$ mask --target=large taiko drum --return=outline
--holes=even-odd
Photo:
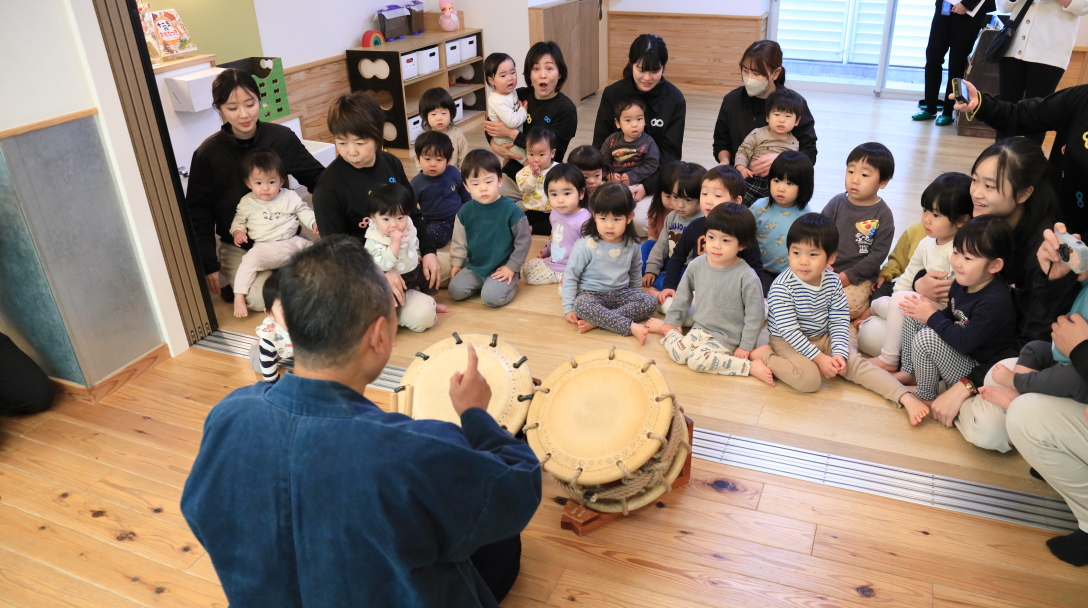
[[[628,512],[650,503],[670,488],[681,472],[690,449],[684,416],[665,380],[653,361],[631,352],[613,348],[582,354],[559,367],[536,390],[524,429],[527,440],[547,471],[564,487],[570,497],[586,508],[602,512]]]
[[[533,381],[526,359],[507,343],[498,339],[498,335],[466,334],[461,336],[454,332],[452,337],[438,342],[418,354],[406,370],[396,394],[397,411],[417,419],[435,419],[461,424],[449,396],[450,379],[455,372],[463,372],[468,364],[467,345],[472,343],[478,356],[478,370],[491,387],[492,395],[487,410],[500,425],[514,435],[524,424],[533,393]]]

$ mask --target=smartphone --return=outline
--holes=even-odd
[[[963,83],[962,79],[956,78],[951,81],[953,95],[956,101],[963,104],[969,103],[969,100],[967,96],[968,92],[967,88]]]

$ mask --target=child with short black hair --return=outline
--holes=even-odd
[[[834,268],[844,288],[849,305],[851,320],[859,318],[869,308],[869,296],[880,269],[892,246],[894,239],[894,219],[891,210],[879,195],[879,191],[887,186],[894,174],[894,157],[888,148],[878,142],[868,142],[855,147],[847,157],[845,180],[846,192],[833,197],[820,213],[835,221],[840,240]]]
[[[556,136],[551,130],[541,127],[535,127],[526,134],[525,165],[517,172],[515,180],[522,197],[522,206],[530,225],[533,234],[549,235],[551,227],[548,215],[551,209],[544,187],[545,177],[553,165],[556,151]]]
[[[250,360],[253,370],[261,374],[263,383],[276,383],[279,379],[279,363],[293,358],[293,345],[286,326],[278,288],[279,277],[277,271],[273,271],[264,284],[262,290],[263,300],[266,305],[265,318],[256,329],[258,340],[250,350]]]
[[[850,324],[848,306],[841,282],[827,266],[835,260],[840,237],[833,220],[820,214],[808,213],[796,219],[788,231],[789,265],[773,282],[768,295],[770,344],[755,349],[749,358],[762,360],[777,378],[800,392],[814,392],[820,388],[823,377],[832,378],[837,375],[871,390],[894,403],[906,406],[913,415],[916,406],[922,405],[912,393],[887,372],[871,364],[857,353],[856,337]]]
[[[450,251],[451,270],[448,291],[453,300],[463,300],[479,292],[485,305],[489,307],[500,307],[512,300],[516,292],[519,273],[528,255],[532,239],[527,218],[515,202],[499,193],[502,176],[500,162],[491,151],[479,149],[468,153],[462,165],[465,187],[473,198],[457,212]]]
[[[259,271],[279,269],[294,253],[310,245],[310,241],[298,234],[300,221],[316,233],[317,227],[313,210],[293,191],[287,188],[287,173],[284,163],[276,153],[269,149],[259,149],[246,156],[242,162],[242,171],[246,186],[252,191],[239,201],[230,229],[234,237],[234,245],[240,247],[251,242],[249,251],[242,257],[234,278],[234,316],[241,318],[248,316],[246,297]]]
[[[575,244],[582,235],[582,229],[591,216],[587,209],[585,181],[581,171],[572,165],[563,163],[554,165],[543,182],[552,209],[549,217],[551,224],[551,239],[541,250],[538,257],[528,260],[523,267],[522,272],[528,284],[535,285],[562,283],[567,262]]]
[[[487,121],[501,122],[509,128],[521,130],[527,119],[527,102],[519,100],[516,90],[518,76],[513,58],[504,53],[491,53],[483,62],[485,81],[490,89],[487,96]],[[508,150],[515,155],[524,158],[526,150],[514,145]],[[491,140],[501,145],[515,142],[510,137],[496,137]]]
[[[786,241],[789,228],[795,220],[803,214],[812,197],[814,188],[814,174],[812,162],[805,154],[797,151],[782,152],[773,162],[768,173],[770,195],[754,202],[751,207],[757,226],[757,237],[763,265],[762,281],[764,295],[768,292],[772,281],[788,267],[788,248]]]
[[[698,164],[680,162],[670,183],[658,183],[663,188],[669,185],[671,192],[672,211],[668,213],[661,229],[662,235],[648,251],[643,245],[644,267],[642,282],[643,287],[652,288],[654,294],[663,287],[666,270],[677,245],[680,241],[684,232],[693,221],[703,215],[700,206],[700,190],[703,178],[707,172],[705,168]]]
[[[760,360],[749,360],[765,319],[762,287],[758,276],[737,254],[755,241],[756,223],[748,209],[736,203],[728,203],[715,207],[706,218],[706,245],[707,253],[692,260],[682,279],[672,306],[665,320],[651,319],[646,324],[651,332],[665,334],[660,342],[675,362],[686,365],[694,371],[734,376],[753,375],[769,385],[775,384],[770,369]],[[693,327],[685,337],[682,332],[683,317],[693,303],[695,307]]]
[[[454,100],[446,89],[441,87],[435,87],[424,92],[419,100],[418,111],[423,123],[424,135],[429,132],[439,132],[448,136],[452,144],[452,151],[447,162],[454,167],[459,169],[462,160],[470,149],[466,136],[453,124],[457,117],[457,108]],[[414,154],[418,163],[418,153]]]
[[[644,345],[648,329],[639,323],[653,315],[658,303],[653,296],[642,291],[640,287],[641,262],[637,235],[633,226],[635,205],[629,188],[618,183],[609,183],[600,187],[590,199],[589,208],[592,218],[583,228],[583,237],[576,242],[566,267],[562,288],[563,309],[567,320],[577,326],[579,334],[600,327],[623,336],[635,335]]]
[[[806,104],[802,96],[794,90],[780,87],[766,99],[765,104],[767,125],[753,130],[745,138],[738,148],[733,164],[748,181],[743,204],[750,206],[757,200],[769,196],[769,177],[758,176],[747,167],[761,156],[799,150],[799,142],[791,133],[799,125]]]
[[[660,163],[660,151],[653,138],[645,132],[647,106],[639,95],[622,95],[614,105],[615,125],[620,131],[607,136],[601,148],[602,155],[611,163],[611,173],[609,180],[632,186],[639,184],[656,172]]]
[[[471,198],[464,188],[461,173],[450,161],[455,150],[452,142],[446,134],[436,130],[426,131],[417,138],[414,144],[417,162],[422,171],[409,182],[415,193],[427,232],[431,237],[436,247],[444,247],[452,237],[454,219],[461,206]]]
[[[575,166],[581,170],[586,181],[587,193],[587,198],[591,196],[600,185],[606,182],[611,171],[610,165],[599,149],[589,145],[582,145],[572,150],[569,154],[566,162]]]

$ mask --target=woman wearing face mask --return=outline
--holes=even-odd
[[[629,62],[623,71],[623,78],[605,88],[602,95],[595,123],[592,146],[599,149],[609,135],[619,131],[614,115],[616,100],[625,95],[639,95],[646,104],[645,132],[652,137],[660,150],[660,167],[672,161],[681,160],[686,116],[686,101],[680,90],[664,78],[663,73],[668,60],[668,53],[664,40],[654,34],[644,34],[637,37],[630,47]],[[656,190],[657,173],[632,188],[634,199],[639,201]],[[644,217],[645,213],[641,212],[637,216]]]
[[[768,124],[765,109],[765,99],[779,88],[785,88],[785,70],[782,65],[782,49],[776,41],[762,40],[749,45],[739,62],[744,85],[730,92],[724,97],[715,126],[713,144],[713,155],[720,164],[731,164],[738,148],[749,133]],[[815,165],[817,153],[814,120],[805,102],[798,126],[793,129],[792,134],[799,142],[800,149]],[[755,160],[748,168],[757,175],[766,176],[772,163],[779,154],[766,154]]]

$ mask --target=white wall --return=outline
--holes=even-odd
[[[1075,44],[1077,46],[1088,46],[1088,19],[1082,17],[1080,24]]]
[[[664,13],[725,15],[746,16],[759,16],[770,11],[770,0],[685,0],[678,2],[667,2],[663,0],[610,0],[608,10],[616,11]]]
[[[528,0],[460,0],[454,4],[460,10],[464,10],[465,26],[469,28],[478,28],[483,30],[485,55],[495,52],[506,53],[515,59],[519,75],[522,71],[524,60],[530,47],[529,38]],[[523,85],[519,76],[519,87]]]

